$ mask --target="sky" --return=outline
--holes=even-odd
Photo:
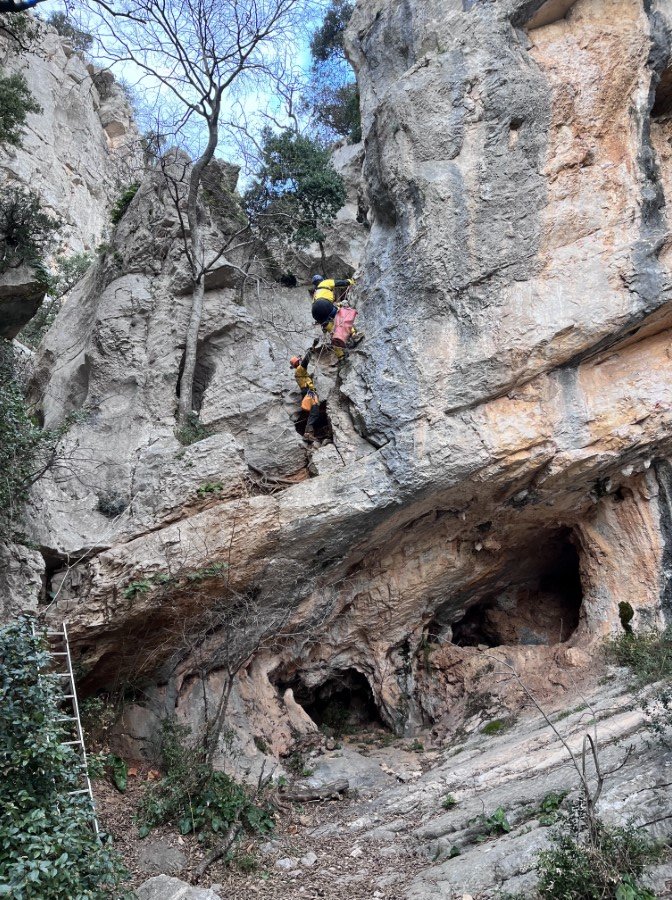
[[[223,123],[230,122],[243,127],[243,134],[239,127],[228,129],[225,124],[220,129],[220,143],[216,154],[242,166],[244,173],[254,167],[254,136],[258,134],[262,124],[289,125],[284,103],[269,85],[249,85],[244,90],[236,90],[223,108],[221,119]],[[127,84],[136,99],[136,112],[141,131],[154,130],[159,116],[164,119],[175,109],[170,91],[156,79],[146,76],[138,66],[131,62],[118,62],[111,65],[95,44],[86,54],[95,63],[111,69],[117,78]],[[285,43],[283,49],[298,81],[306,77],[310,68],[309,37],[321,21],[329,0],[310,0],[311,9],[302,18],[302,24],[291,43]],[[91,14],[87,15],[75,0],[69,0],[67,9],[64,0],[47,0],[38,4],[35,11],[45,20],[54,12],[68,12],[78,25],[96,36],[97,26]],[[195,156],[207,138],[199,117],[194,117],[194,124],[181,131],[180,144]],[[265,111],[274,121],[262,117]]]

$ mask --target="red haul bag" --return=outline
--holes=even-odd
[[[357,310],[350,307],[341,307],[338,311],[334,319],[334,328],[331,337],[331,344],[340,347],[346,347],[348,339],[350,338],[352,328],[357,315]]]

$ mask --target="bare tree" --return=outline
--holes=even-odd
[[[186,335],[184,364],[180,382],[178,420],[182,426],[192,414],[194,374],[197,360],[197,341],[203,310],[205,275],[222,254],[218,252],[215,259],[207,259],[204,222],[199,196],[204,171],[214,156],[219,143],[223,108],[253,84],[268,86],[278,82],[284,72],[283,53],[292,46],[311,0],[123,0],[112,5],[103,0],[84,0],[85,10],[97,20],[95,31],[105,59],[112,63],[125,63],[137,70],[139,83],[157,85],[156,98],[161,109],[173,108],[173,135],[179,135],[191,146],[200,146],[189,172],[182,228],[192,287],[192,304]]]

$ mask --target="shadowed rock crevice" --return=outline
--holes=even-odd
[[[327,408],[327,400],[320,401],[320,410],[318,419],[314,427],[314,432],[316,439],[322,442],[333,440],[333,431]],[[308,411],[301,409],[294,423],[297,433],[303,436],[305,432],[309,415]]]

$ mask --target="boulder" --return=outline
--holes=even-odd
[[[220,895],[209,889],[194,887],[176,878],[165,875],[160,875],[149,879],[136,889],[138,900],[221,900]]]
[[[187,864],[187,859],[184,853],[161,840],[145,840],[141,845],[137,865],[142,873],[151,874],[176,875],[183,871]]]
[[[46,294],[45,286],[32,268],[24,264],[15,268],[9,268],[0,275],[0,337],[11,340],[16,337],[20,330],[35,314],[39,308]]]

